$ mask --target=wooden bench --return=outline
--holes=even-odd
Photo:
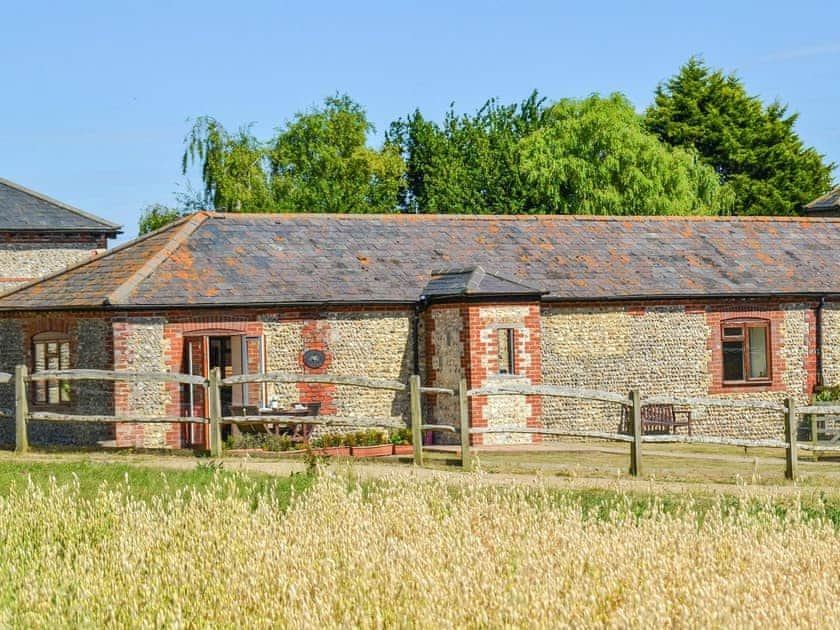
[[[677,410],[670,404],[652,404],[642,406],[641,413],[642,433],[669,433],[676,434],[678,428],[686,427],[689,436],[692,436],[691,411],[687,410],[683,411]],[[631,409],[623,406],[622,419],[622,430],[626,433],[631,433]]]

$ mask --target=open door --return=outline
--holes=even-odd
[[[207,377],[211,369],[218,367],[223,378],[241,374],[257,373],[263,370],[262,338],[240,335],[198,334],[185,337],[182,370],[186,373]],[[220,388],[222,416],[238,415],[244,407],[263,407],[263,384],[254,383]],[[202,386],[184,385],[181,392],[182,412],[185,417],[208,417],[209,409]],[[209,448],[209,434],[204,424],[183,424],[182,442],[186,448]],[[231,429],[223,426],[223,439]]]

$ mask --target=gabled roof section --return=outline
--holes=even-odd
[[[546,292],[513,280],[491,273],[486,272],[482,266],[478,265],[464,268],[455,268],[440,270],[432,272],[430,281],[423,290],[423,296],[428,298],[443,297],[470,296],[476,297],[485,296],[540,296]]]
[[[608,217],[574,216],[236,214],[198,213],[58,274],[20,288],[0,298],[1,310],[27,310],[98,307],[145,309],[196,306],[216,307],[387,303],[413,305],[427,289],[481,291],[500,295],[545,290],[544,300],[586,301],[720,297],[840,295],[840,218],[735,217],[719,218],[679,217]],[[443,269],[452,273],[433,277],[433,271]]]
[[[158,269],[160,264],[172,254],[207,217],[206,213],[197,213],[149,234],[54,274],[19,287],[0,297],[0,310],[18,306],[34,310],[44,308],[81,308],[108,305],[130,305],[132,291]]]
[[[807,204],[803,208],[805,212],[821,212],[835,210],[840,211],[840,186]]]
[[[107,233],[115,237],[121,230],[121,226],[88,213],[7,180],[0,178],[0,231],[65,231]]]

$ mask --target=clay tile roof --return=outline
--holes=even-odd
[[[107,233],[115,237],[121,230],[121,226],[110,222],[4,179],[0,178],[0,231],[63,231]]]
[[[840,186],[807,204],[803,208],[805,212],[820,212],[832,210],[836,210],[840,211]]]
[[[542,299],[587,300],[723,296],[840,294],[840,218],[711,218],[536,216],[249,214],[245,215],[199,213],[67,270],[0,296],[0,310],[100,307],[131,308],[338,303],[413,303],[431,287],[446,290],[482,290],[502,294],[528,290],[548,292]]]

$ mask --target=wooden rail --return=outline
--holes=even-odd
[[[84,380],[119,381],[124,382],[159,382],[178,383],[198,385],[206,385],[206,379],[202,376],[165,372],[143,372],[84,369],[72,369],[70,370],[45,370],[33,373],[28,377],[28,381],[63,380],[67,381]]]
[[[550,385],[533,385],[513,383],[509,384],[500,384],[469,390],[466,396],[521,395],[534,395],[583,399],[606,402],[611,402],[627,406],[631,405],[630,399],[623,395],[605,391],[580,388],[574,388]]]
[[[403,427],[402,423],[390,419],[329,416],[295,416],[282,414],[266,416],[222,416],[220,388],[247,383],[315,383],[409,392],[411,425],[416,465],[423,465],[422,431],[434,431],[460,435],[462,465],[471,470],[470,435],[502,433],[535,434],[603,439],[630,444],[630,473],[636,475],[642,474],[642,443],[680,443],[713,444],[746,447],[784,448],[786,455],[786,477],[797,478],[797,448],[814,452],[840,451],[840,445],[799,444],[796,439],[797,417],[804,414],[819,415],[840,414],[840,405],[808,405],[795,407],[790,397],[782,404],[764,400],[656,395],[642,400],[636,389],[627,396],[613,392],[551,385],[532,385],[516,383],[495,383],[491,386],[469,389],[462,378],[457,389],[422,386],[419,375],[411,375],[408,384],[393,380],[342,375],[275,372],[232,376],[223,380],[217,367],[207,377],[169,372],[146,372],[84,369],[64,370],[43,370],[30,375],[25,366],[16,366],[14,375],[0,372],[0,383],[15,382],[16,451],[21,452],[28,450],[27,421],[76,422],[196,423],[209,425],[211,454],[221,456],[221,424],[284,423],[329,426]],[[93,380],[131,382],[183,383],[205,387],[210,412],[208,418],[171,416],[97,415],[68,414],[29,410],[27,382]],[[631,408],[630,434],[595,431],[511,426],[489,427],[470,427],[469,396],[532,395],[579,399],[619,404]],[[710,436],[660,435],[641,435],[641,407],[649,404],[665,404],[732,408],[761,409],[784,414],[785,440],[756,440]],[[459,397],[459,425],[423,423],[421,394],[453,395]]]
[[[666,395],[653,396],[642,400],[638,390],[634,390],[626,397],[613,392],[543,385],[499,384],[468,390],[461,397],[461,425],[469,435],[501,433],[534,434],[595,438],[630,443],[630,474],[637,476],[642,475],[642,443],[687,443],[729,445],[734,446],[784,448],[786,461],[785,476],[789,479],[796,479],[798,475],[797,442],[796,438],[797,416],[803,414],[829,414],[840,413],[840,406],[810,406],[794,407],[792,399],[786,398],[783,405],[770,401],[747,399],[724,399],[704,397],[685,397]],[[554,396],[616,403],[630,407],[630,434],[514,426],[468,428],[468,397],[506,394]],[[704,406],[763,409],[784,414],[785,440],[754,440],[711,436],[659,435],[642,435],[641,407],[651,404],[668,404],[688,406]],[[472,461],[469,440],[462,439],[462,459],[465,463]],[[840,450],[840,445],[834,448],[815,445],[801,445],[803,449],[815,451]]]
[[[658,395],[647,398],[642,401],[642,405],[663,404],[668,404],[686,406],[706,406],[732,408],[756,408],[779,412],[784,412],[784,406],[770,401],[747,399],[724,399],[705,397],[682,397],[666,395]]]
[[[458,428],[452,425],[438,424],[422,424],[421,429],[426,431],[439,432],[458,433],[460,432]]]
[[[198,417],[164,416],[107,415],[64,414],[48,412],[30,412],[29,419],[34,421],[57,422],[100,423],[120,423],[124,422],[137,423],[187,423],[210,424],[206,418]]]
[[[220,380],[220,386],[229,386],[248,383],[308,383],[345,385],[365,388],[398,391],[405,391],[408,387],[403,383],[394,380],[327,374],[310,374],[275,372],[237,375]]]
[[[482,427],[470,429],[469,433],[473,435],[493,434],[500,433],[529,434],[550,435],[568,437],[579,437],[594,438],[632,443],[634,437],[624,434],[595,431],[525,427],[517,426],[501,426],[499,427]]]

